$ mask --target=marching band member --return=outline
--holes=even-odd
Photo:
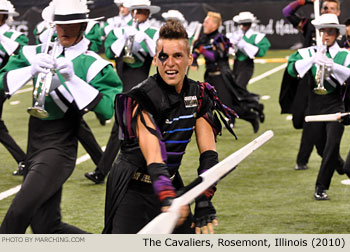
[[[324,81],[325,95],[318,94],[314,92],[309,87],[309,100],[306,114],[310,115],[325,114],[340,112],[344,112],[344,105],[341,93],[341,87],[350,75],[350,53],[345,49],[341,49],[336,42],[337,37],[341,34],[345,34],[345,25],[340,25],[336,14],[324,14],[311,23],[323,34],[322,39],[323,44],[327,47],[320,47],[314,46],[302,49],[290,56],[288,64],[288,72],[293,78],[308,76],[313,87],[318,86]],[[311,130],[309,132],[312,142],[316,147],[318,153],[322,158],[321,164],[316,182],[314,197],[317,200],[328,200],[329,198],[326,192],[329,188],[333,174],[335,170],[342,170],[344,161],[341,159],[339,151],[341,138],[344,130],[344,125],[337,122],[319,122],[315,123],[306,123]],[[322,69],[324,67],[324,72],[316,69]]]
[[[89,48],[89,50],[91,50],[97,53],[99,53],[100,49],[102,45],[102,41],[100,31],[100,27],[99,23],[94,20],[92,20],[87,23],[87,26],[84,32],[84,36],[90,41]],[[33,31],[33,34],[36,40],[36,44],[40,44],[44,43],[49,40],[48,39],[49,32],[50,28],[50,24],[46,21],[44,20],[39,23],[36,26]],[[52,37],[52,42],[57,36],[56,32]],[[49,5],[54,2],[52,0]],[[87,2],[86,0],[83,1]]]
[[[14,16],[18,16],[19,15],[15,10],[13,6],[10,1],[6,0],[0,0],[0,69],[5,66],[8,61],[10,56],[19,52],[21,47],[28,43],[28,38],[23,34],[10,28],[10,27],[7,23],[8,20]],[[0,91],[0,141],[4,146],[10,153],[14,158],[18,164],[17,170],[13,172],[13,175],[23,175],[23,171],[25,166],[25,161],[26,155],[19,145],[15,141],[11,136],[3,120],[1,120],[2,115],[3,105],[7,97],[5,96],[3,91]]]
[[[119,8],[119,12],[118,16],[112,17],[107,19],[101,31],[101,35],[104,37],[108,35],[110,31],[111,31],[116,28],[125,26],[132,22],[132,18],[130,10],[129,11],[130,5],[130,0],[114,0],[114,2]]]
[[[246,90],[249,81],[254,73],[254,57],[264,57],[271,45],[267,38],[266,38],[265,34],[257,32],[252,29],[252,24],[258,22],[257,18],[251,12],[245,11],[246,12],[241,12],[237,15],[233,17],[233,20],[239,27],[238,31],[233,33],[230,39],[231,43],[237,48],[233,68],[233,72],[235,76],[237,84]]]
[[[81,121],[81,125],[78,131],[78,139],[91,158],[96,166],[102,158],[103,152],[93,133],[91,129],[82,116]],[[86,29],[84,32],[85,37],[90,41],[89,49],[97,53],[99,52],[99,47],[102,43],[102,40],[100,39],[98,22],[94,20],[89,21]],[[44,43],[50,39],[48,38],[50,31],[50,24],[47,20],[43,20],[42,22],[37,25],[33,32],[36,38],[36,43],[40,44]],[[57,36],[57,33],[55,31],[50,41],[54,41]],[[105,120],[97,116],[99,121],[103,125],[105,124]],[[50,2],[49,6],[42,11],[44,12],[53,7],[49,7],[54,2]]]
[[[149,19],[150,15],[159,12],[160,8],[159,6],[153,6],[149,0],[131,0],[129,8],[133,17],[133,22],[126,26],[115,29],[109,33],[105,41],[105,51],[107,58],[116,60],[116,69],[120,78],[121,78],[123,85],[123,92],[130,90],[132,87],[146,79],[148,76],[152,61],[152,57],[154,56],[155,41],[158,31],[156,28],[151,26]],[[126,55],[125,46],[129,39],[133,39],[132,48],[130,48],[132,56],[135,61],[132,63],[124,62],[122,57]]]
[[[85,231],[61,221],[60,205],[62,193],[62,187],[74,170],[77,154],[77,132],[83,114],[91,110],[107,119],[113,117],[115,95],[121,90],[121,83],[111,64],[107,61],[88,49],[89,42],[83,34],[88,22],[92,20],[86,17],[89,11],[86,4],[79,0],[62,1],[54,0],[49,17],[48,21],[53,22],[56,28],[59,44],[54,44],[47,53],[43,53],[45,45],[29,46],[24,46],[20,55],[11,57],[8,63],[0,72],[0,87],[7,95],[12,96],[22,85],[42,72],[46,77],[56,68],[48,95],[45,99],[45,109],[48,113],[47,118],[41,119],[30,115],[28,135],[27,162],[28,167],[20,190],[14,198],[0,227],[0,233],[24,233],[29,225],[34,233],[84,233]],[[42,85],[41,89],[45,90]]]
[[[307,79],[301,79],[297,82],[289,76],[286,69],[283,76],[280,99],[285,105],[281,108],[288,113],[292,113],[293,118],[292,118],[294,129],[302,129],[302,134],[299,149],[297,156],[295,170],[304,170],[309,169],[307,165],[314,146],[310,137],[308,125],[304,123],[305,111],[308,101],[308,88],[306,83]],[[311,23],[311,18],[300,16],[297,12],[305,7],[302,6],[313,4],[313,0],[296,0],[287,5],[283,10],[283,14],[292,25],[294,28],[298,29],[303,36],[303,47],[309,47],[316,44],[315,28]],[[340,4],[339,0],[323,0],[321,6],[320,14],[324,14],[331,13],[337,15],[339,18],[340,12]],[[290,90],[295,90],[295,92],[290,92]],[[285,96],[288,100],[284,100]]]

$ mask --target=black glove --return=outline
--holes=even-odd
[[[340,124],[346,125],[350,125],[350,115],[346,115],[342,117],[340,122],[342,123]]]
[[[212,223],[213,220],[216,219],[216,211],[210,200],[204,196],[200,196],[202,197],[196,199],[195,211],[194,215],[193,220],[195,227],[199,227],[207,226],[208,223]]]

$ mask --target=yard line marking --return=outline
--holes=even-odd
[[[28,91],[33,91],[33,90],[32,86],[31,88],[28,88],[19,90],[15,93],[13,94],[16,95],[21,93],[30,92]]]
[[[341,183],[345,185],[350,185],[350,179],[345,179],[347,180],[342,180]]]
[[[14,101],[12,101],[11,100],[10,105],[16,105],[20,103],[20,101],[18,100]]]
[[[15,194],[20,190],[21,186],[22,185],[18,185],[8,190],[1,193],[0,194],[0,201]],[[86,154],[80,157],[76,160],[76,165],[77,165],[90,159],[90,158],[89,154]],[[103,146],[102,149],[104,151],[106,147],[107,146]]]
[[[286,118],[286,120],[292,120],[293,116],[292,118],[292,115],[288,115]]]
[[[251,79],[248,84],[249,84],[249,85],[254,83],[262,79],[279,71],[286,68],[287,67],[287,63],[285,63],[268,71],[256,77]]]
[[[12,188],[4,192],[0,193],[0,201],[12,195],[17,193],[20,190],[21,186],[22,185],[18,185],[18,186]]]
[[[269,95],[265,95],[260,98],[263,100],[269,100],[271,97]]]

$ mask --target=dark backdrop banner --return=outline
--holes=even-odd
[[[270,0],[253,0],[249,1],[233,0],[180,0],[174,1],[156,0],[152,0],[152,5],[159,5],[162,11],[152,16],[152,24],[159,27],[163,21],[161,13],[171,9],[176,9],[182,12],[189,23],[197,21],[202,22],[208,11],[213,11],[220,12],[223,18],[223,25],[220,29],[227,32],[232,32],[235,28],[231,19],[241,11],[250,11],[256,15],[261,22],[254,28],[266,34],[271,43],[271,49],[287,49],[295,47],[302,39],[301,34],[289,24],[282,14],[282,9],[292,1]],[[36,24],[42,20],[41,15],[41,11],[50,1],[44,0],[40,1],[36,0],[11,0],[16,9],[21,15],[15,19],[13,25],[16,29],[25,33],[29,37],[31,45],[35,41],[32,32]],[[102,26],[105,19],[117,15],[118,9],[112,0],[96,0],[90,5],[91,17],[105,16],[105,18],[101,23]],[[340,22],[344,22],[348,18],[350,18],[350,1],[342,1],[341,10]],[[313,9],[312,5],[307,5],[297,12],[302,16],[309,16],[313,14]]]

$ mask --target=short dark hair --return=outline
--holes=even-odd
[[[175,40],[184,39],[189,53],[190,50],[190,42],[185,28],[181,22],[179,20],[175,19],[170,19],[160,28],[158,40],[163,39]]]
[[[162,39],[188,39],[188,35],[185,28],[184,27],[180,21],[176,19],[169,19],[160,29],[159,34],[159,38]]]

